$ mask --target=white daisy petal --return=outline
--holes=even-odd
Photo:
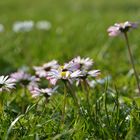
[[[0,92],[4,90],[11,91],[9,90],[15,88],[14,85],[15,87],[15,83],[14,79],[9,78],[9,76],[5,76],[4,78],[4,76],[0,76]]]

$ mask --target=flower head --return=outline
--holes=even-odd
[[[76,62],[72,62],[71,64],[71,60],[69,63],[65,63],[64,65],[60,66],[59,67],[60,70],[65,71],[69,71],[73,72],[80,69],[80,64]]]
[[[76,85],[78,85],[83,81],[88,81],[89,78],[95,78],[99,76],[100,74],[100,70],[93,70],[91,69],[93,65],[93,60],[89,58],[82,58],[79,56],[75,58],[70,61],[71,65],[73,63],[79,64],[80,67],[76,70],[80,70],[80,76],[79,74],[76,80]]]
[[[73,67],[69,67],[71,66],[69,65],[64,64],[66,65],[62,66],[61,66],[57,69],[52,69],[49,73],[48,71],[47,78],[50,82],[51,84],[55,85],[56,83],[59,79],[64,80],[69,80],[71,83],[71,80],[73,80],[78,77],[80,76],[81,72],[82,71],[74,69],[77,68],[75,66],[77,65],[71,65]]]
[[[137,28],[138,24],[136,23],[134,23],[132,22],[127,21],[123,23],[116,23],[112,26],[109,27],[107,31],[107,32],[110,34],[108,35],[113,37],[119,35],[119,34],[127,32],[131,29]]]
[[[111,81],[111,76],[109,75],[107,76],[106,77],[95,80],[89,80],[87,81],[89,86],[92,87],[94,87],[98,84],[103,84],[107,83]]]
[[[36,24],[36,28],[42,30],[50,30],[52,26],[50,22],[48,21],[38,21]]]
[[[5,29],[4,28],[3,24],[0,24],[0,32],[4,32]]]
[[[38,76],[40,78],[46,77],[47,76],[47,72],[46,71],[42,66],[34,66],[33,68],[35,71],[36,76]]]
[[[89,79],[93,78],[97,78],[100,74],[100,70],[92,70],[88,71],[81,71],[81,74],[77,80],[76,83],[77,87],[82,81],[86,81],[88,84]]]
[[[55,60],[53,60],[49,62],[44,64],[41,66],[34,66],[33,69],[35,70],[35,74],[39,77],[42,78],[47,76],[47,72],[51,70],[52,69],[57,69],[59,66],[57,61]]]
[[[87,76],[94,77],[92,78],[97,77],[100,75],[100,70],[92,70],[87,72]]]
[[[15,80],[15,82],[16,82],[24,86],[27,86],[29,83],[37,80],[35,77],[36,76],[31,76],[30,74],[26,73],[23,71],[17,71],[19,72],[12,73],[10,76],[11,78]]]
[[[0,92],[4,90],[9,91],[9,90],[14,88],[15,84],[15,80],[11,78],[8,77],[10,76],[0,76]]]
[[[55,60],[53,60],[47,63],[43,64],[43,68],[47,71],[51,70],[52,69],[57,69],[58,67],[59,66],[57,61]]]
[[[32,21],[17,21],[19,22],[15,22],[13,26],[13,31],[16,32],[27,32],[31,31],[34,25],[34,22]]]
[[[46,97],[52,96],[51,95],[55,92],[56,92],[57,87],[53,88],[39,88],[39,86],[35,84],[31,84],[33,85],[30,85],[28,89],[29,89],[29,90],[32,95],[32,97],[35,97],[43,95]]]
[[[84,69],[87,70],[91,68],[93,64],[93,60],[89,58],[82,58],[79,56],[73,59],[72,60],[70,63],[76,63],[80,65],[80,69]]]

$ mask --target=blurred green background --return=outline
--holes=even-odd
[[[0,21],[5,27],[5,32],[0,33],[0,74],[6,74],[17,69],[22,66],[27,66],[40,65],[43,63],[53,59],[58,59],[60,63],[67,61],[74,57],[78,55],[86,57],[90,57],[94,59],[95,63],[95,68],[101,69],[103,75],[110,74],[117,78],[119,75],[119,78],[125,74],[127,74],[131,66],[129,63],[127,52],[124,41],[123,41],[122,37],[113,38],[109,38],[106,31],[108,27],[116,22],[123,22],[127,20],[132,21],[139,21],[140,17],[140,0],[118,0],[114,1],[110,0],[54,0],[23,0],[25,1],[17,0],[0,0]],[[12,31],[12,26],[15,21],[22,21],[24,20],[32,20],[36,22],[40,20],[47,20],[51,22],[52,26],[51,31],[40,31],[36,29],[26,33],[16,33]],[[139,46],[140,42],[139,38],[140,34],[140,29],[134,31],[129,34],[131,45],[135,58],[135,62],[139,70],[140,59],[139,56],[140,51]]]

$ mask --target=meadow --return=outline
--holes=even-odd
[[[63,121],[62,119],[64,102],[63,83],[61,83],[58,92],[49,98],[49,100],[46,104],[44,97],[32,98],[30,93],[27,89],[21,88],[14,89],[11,93],[5,92],[0,93],[0,139],[9,140],[35,140],[53,139],[51,140],[63,139],[67,140],[71,139],[78,140],[110,139],[117,140],[121,139],[132,140],[140,140],[140,135],[139,131],[140,127],[140,96],[137,91],[137,87],[134,75],[125,44],[122,36],[112,38],[108,37],[107,28],[117,22],[132,21],[139,21],[140,17],[140,4],[139,0],[119,0],[115,1],[109,0],[108,1],[102,0],[45,0],[37,1],[39,0],[26,0],[22,1],[16,0],[0,0],[0,21],[5,27],[5,31],[0,33],[0,75],[8,75],[20,68],[28,67],[30,72],[33,73],[32,66],[39,66],[54,59],[58,60],[60,64],[62,64],[69,61],[76,56],[89,57],[94,60],[94,69],[99,69],[101,72],[100,78],[103,79],[108,76],[112,78],[102,83],[97,84],[94,88],[88,89],[89,97],[89,105],[88,105],[85,91],[75,87],[76,95],[79,101],[79,106],[76,105],[73,99],[68,93],[72,91],[68,90],[67,97],[67,103],[65,109],[65,116]],[[23,21],[25,20],[32,20],[36,22],[40,20],[48,20],[52,26],[50,30],[45,31],[34,29],[29,32],[14,33],[12,29],[13,23],[17,21]],[[140,73],[140,62],[139,55],[140,51],[139,47],[140,41],[140,28],[138,28],[129,33],[129,39],[135,62],[134,61],[138,74]]]

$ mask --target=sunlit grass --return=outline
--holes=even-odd
[[[121,139],[131,139],[135,140],[140,139],[139,128],[140,130],[140,100],[136,90],[137,86],[133,74],[130,74],[131,67],[123,39],[119,38],[110,39],[108,36],[106,31],[109,26],[116,22],[123,22],[127,20],[134,21],[139,21],[140,15],[139,0],[128,0],[124,1],[120,0],[116,1],[108,1],[100,0],[96,1],[90,0],[41,0],[43,1],[27,0],[22,1],[14,0],[4,0],[0,2],[0,21],[5,27],[5,32],[0,33],[0,75],[7,74],[16,71],[19,67],[26,66],[30,68],[35,65],[40,65],[55,58],[61,63],[63,63],[78,55],[86,57],[91,57],[95,62],[95,68],[101,69],[101,78],[111,74],[112,80],[102,85],[97,85],[94,89],[90,91],[90,99],[91,111],[89,115],[87,112],[87,105],[85,93],[77,90],[77,94],[79,98],[81,107],[83,109],[84,115],[82,116],[78,114],[77,108],[70,95],[68,96],[65,114],[65,122],[63,126],[61,121],[63,106],[63,87],[60,91],[61,94],[52,96],[48,104],[45,104],[44,98],[31,99],[30,93],[27,92],[27,97],[22,97],[23,89],[15,90],[11,93],[0,93],[0,100],[2,101],[0,105],[0,139],[67,139],[112,139],[116,140]],[[19,20],[32,20],[36,22],[40,20],[47,20],[51,22],[52,28],[48,31],[41,31],[34,28],[31,32],[23,33],[16,33],[12,31],[12,26],[14,22]],[[131,47],[135,59],[135,63],[138,74],[140,70],[139,47],[140,42],[139,38],[140,34],[140,28],[130,33],[129,38],[131,43]],[[22,111],[22,105],[23,105],[26,110]]]

